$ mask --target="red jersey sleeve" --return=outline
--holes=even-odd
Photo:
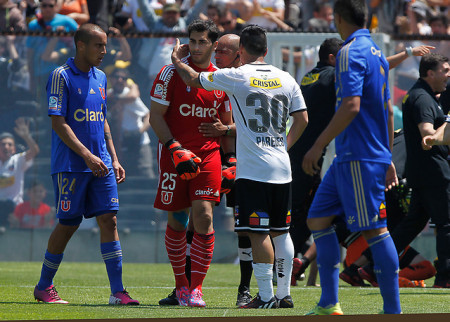
[[[174,75],[176,70],[173,65],[165,65],[161,70],[154,81],[150,95],[152,100],[163,105],[170,106],[174,86],[171,86],[174,81]]]

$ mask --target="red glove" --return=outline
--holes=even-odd
[[[171,153],[171,157],[175,167],[181,179],[186,180],[190,180],[196,177],[200,172],[199,164],[201,163],[201,159],[189,150],[183,148],[179,142],[174,139],[170,139],[165,145]]]
[[[235,183],[236,171],[236,166],[231,166],[233,167],[226,168],[222,170],[222,174],[221,191],[219,192],[227,194],[231,191]]]

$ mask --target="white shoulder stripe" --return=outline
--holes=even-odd
[[[165,81],[169,73],[175,69],[176,68],[172,65],[167,65],[161,73],[159,79]]]

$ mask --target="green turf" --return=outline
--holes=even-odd
[[[304,287],[304,282],[299,282],[299,286],[293,287],[291,292],[295,305],[295,309],[259,310],[242,310],[235,307],[236,294],[239,281],[239,266],[230,264],[213,264],[206,278],[203,290],[207,308],[160,307],[156,304],[172,290],[173,280],[170,264],[124,264],[124,283],[131,296],[141,302],[141,306],[129,307],[108,306],[109,290],[105,267],[102,263],[77,263],[63,262],[54,282],[62,298],[71,303],[67,305],[37,303],[33,297],[33,290],[40,273],[41,263],[33,262],[0,262],[0,320],[79,319],[158,318],[194,317],[270,316],[303,315],[314,306],[320,295],[320,289],[316,287]],[[428,288],[401,288],[401,302],[404,313],[450,313],[450,289],[436,289]],[[375,314],[383,308],[378,288],[358,288],[347,286],[344,282],[340,290],[340,303],[345,314]],[[252,291],[256,291],[256,282],[252,280]],[[427,285],[432,286],[432,280],[427,280]]]

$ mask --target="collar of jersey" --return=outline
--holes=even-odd
[[[343,45],[343,46],[349,42],[354,38],[363,36],[370,37],[370,33],[368,29],[358,29],[358,30],[351,34],[345,41]]]
[[[67,64],[72,70],[75,74],[88,75],[93,72],[93,68],[92,67],[88,73],[84,72],[78,69],[74,63],[74,59],[75,58],[71,57],[66,62]]]
[[[434,93],[431,87],[424,79],[420,78],[419,77],[418,82],[419,82],[421,87],[429,93],[435,101],[439,101],[438,100],[436,96],[437,93]]]

